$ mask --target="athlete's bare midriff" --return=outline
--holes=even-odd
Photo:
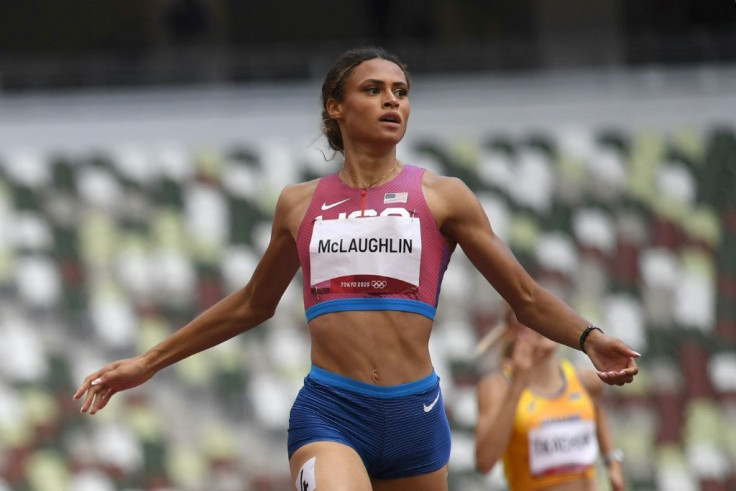
[[[414,381],[429,375],[433,369],[429,353],[428,345],[432,324],[430,319],[417,314],[394,311],[351,311],[326,314],[312,320],[309,326],[312,344],[312,363],[319,367],[358,381],[380,385],[395,385]]]

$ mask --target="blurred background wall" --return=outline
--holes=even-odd
[[[326,68],[340,52],[357,45],[378,44],[401,56],[414,76],[411,125],[399,149],[401,160],[461,178],[477,193],[496,230],[534,276],[585,315],[644,354],[636,383],[608,389],[605,396],[617,445],[625,450],[628,484],[632,490],[736,490],[736,98],[736,4],[724,1],[545,1],[485,2],[481,0],[268,2],[185,0],[66,2],[0,2],[0,490],[291,490],[285,446],[289,407],[309,367],[309,343],[297,279],[285,295],[276,316],[264,326],[167,369],[143,387],[120,395],[96,417],[81,417],[71,395],[84,376],[110,360],[140,353],[248,279],[267,241],[275,198],[285,185],[339,168],[319,134],[319,90]],[[500,299],[457,250],[446,277],[431,349],[442,382],[453,431],[451,490],[505,490],[500,468],[485,477],[474,472],[472,432],[476,417],[474,383],[492,361],[472,359],[473,345],[498,322]],[[562,352],[584,367],[588,360],[571,350]]]

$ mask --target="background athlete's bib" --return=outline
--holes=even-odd
[[[529,451],[530,471],[533,476],[539,476],[569,471],[572,467],[586,467],[594,464],[597,456],[598,448],[594,422],[587,420],[574,420],[549,423],[529,431]]]
[[[420,223],[418,217],[390,216],[376,216],[338,219],[334,220],[319,220],[315,222],[310,243],[310,254],[311,272],[310,285],[313,290],[320,292],[389,293],[405,293],[419,287],[421,252],[421,236]]]

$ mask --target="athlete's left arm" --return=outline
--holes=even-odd
[[[586,390],[590,395],[595,407],[596,417],[596,430],[600,453],[604,458],[612,491],[623,491],[625,488],[625,481],[622,463],[620,458],[611,458],[616,453],[614,440],[611,432],[606,412],[602,402],[604,387],[601,381],[593,371],[589,370],[578,370],[578,376]]]
[[[471,190],[460,179],[426,174],[423,183],[426,198],[437,224],[448,242],[459,244],[466,255],[478,270],[511,306],[519,321],[551,339],[579,350],[579,339],[581,334],[590,323],[557,297],[539,285],[524,269],[504,242],[494,233],[487,215]],[[589,335],[585,345],[587,354],[600,371],[598,375],[607,383],[619,385],[630,382],[638,371],[635,360],[638,355],[622,342],[595,329]]]

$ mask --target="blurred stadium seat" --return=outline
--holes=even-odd
[[[64,489],[87,491],[115,489],[278,490],[291,486],[286,463],[285,432],[290,405],[309,366],[309,347],[298,286],[288,289],[275,317],[264,327],[183,362],[143,387],[119,396],[96,418],[78,418],[76,405],[67,400],[83,374],[116,357],[129,356],[150,346],[248,279],[268,239],[273,205],[283,185],[329,171],[334,165],[293,142],[244,140],[235,145],[202,148],[162,142],[153,151],[131,146],[100,149],[90,153],[20,152],[0,161],[0,224],[4,231],[0,245],[0,472],[0,489]],[[499,236],[505,239],[529,271],[580,310],[643,353],[641,375],[632,385],[605,393],[617,442],[629,455],[625,463],[631,488],[667,490],[725,489],[736,480],[736,384],[736,309],[736,261],[730,252],[736,244],[733,165],[736,160],[736,142],[732,128],[658,132],[618,127],[604,131],[494,133],[478,139],[413,139],[401,151],[415,163],[463,178],[477,193]],[[458,249],[446,277],[431,350],[444,387],[456,445],[450,467],[453,489],[503,489],[503,480],[497,469],[490,477],[475,475],[470,447],[475,413],[473,384],[478,373],[469,357],[477,340],[494,325],[501,301]],[[733,183],[726,194],[713,180]]]

